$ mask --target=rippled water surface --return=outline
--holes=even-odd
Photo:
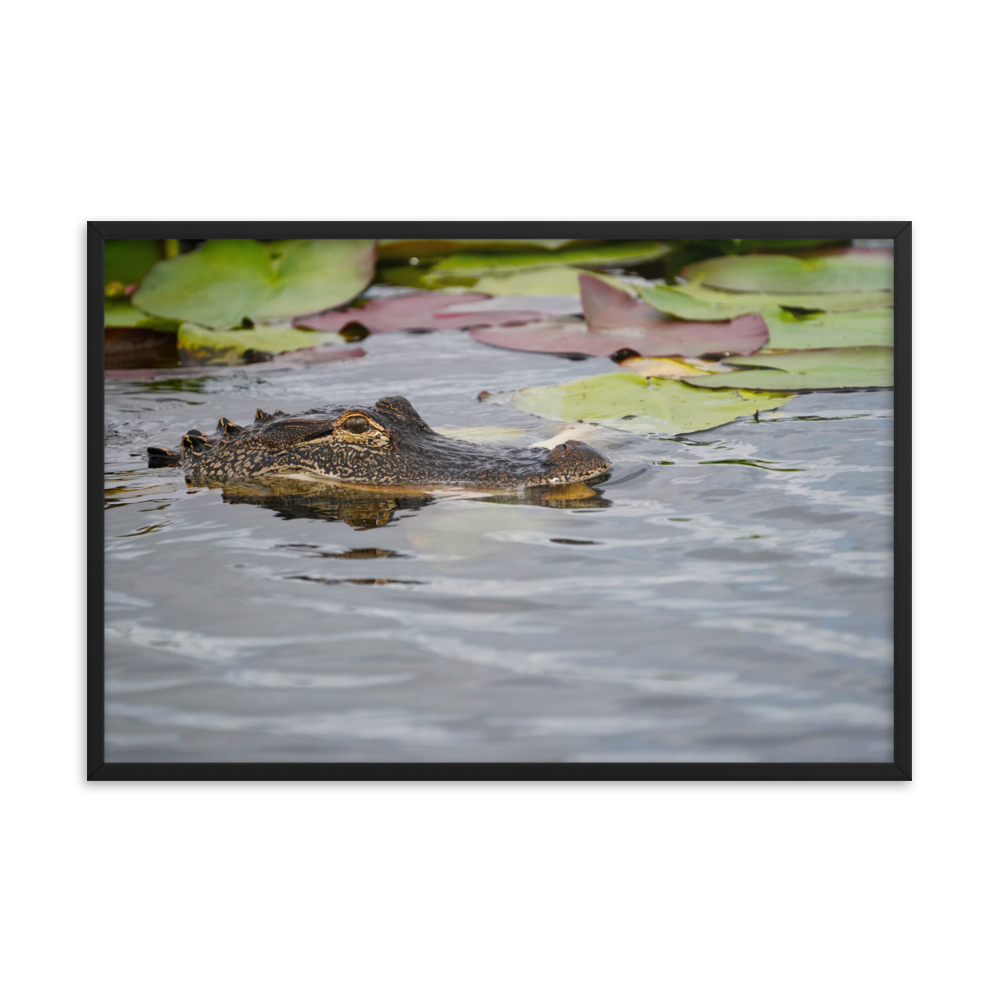
[[[606,431],[593,443],[616,460],[612,475],[591,497],[541,499],[443,495],[348,506],[308,493],[230,495],[186,485],[179,469],[146,469],[146,445],[175,446],[190,427],[211,431],[221,415],[245,424],[259,407],[291,412],[328,403],[370,404],[383,395],[404,394],[434,428],[501,425],[526,431],[519,445],[553,436],[563,426],[476,399],[478,392],[554,383],[616,369],[607,359],[573,360],[490,349],[461,332],[372,335],[362,360],[284,371],[244,369],[205,379],[107,383],[107,760],[118,761],[883,761],[892,760],[891,614],[892,392],[802,394],[777,411],[674,441]]]

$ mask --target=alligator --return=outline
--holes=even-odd
[[[605,474],[611,467],[611,461],[581,441],[569,440],[550,449],[477,444],[450,438],[433,431],[402,395],[381,398],[371,407],[333,405],[293,414],[258,410],[252,426],[242,427],[223,417],[211,437],[196,429],[184,434],[180,452],[154,446],[148,449],[150,467],[180,464],[193,482],[223,482],[266,476],[307,475],[360,486],[457,486],[516,490],[590,481]]]

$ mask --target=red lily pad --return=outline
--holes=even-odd
[[[475,303],[466,303],[449,306],[436,314],[436,319],[460,317],[467,320],[467,326],[494,326],[538,321],[544,318],[555,318],[566,319],[581,311],[579,296],[566,295],[533,296],[529,295],[503,295]]]
[[[724,322],[663,322],[643,329],[593,330],[581,322],[547,323],[530,323],[518,326],[496,326],[471,330],[470,335],[480,342],[507,349],[545,353],[606,357],[626,348],[645,356],[671,356],[694,357],[705,355],[751,354],[767,342],[768,328],[763,318],[754,313]]]
[[[643,329],[667,323],[665,315],[644,301],[636,300],[626,291],[613,285],[589,272],[581,272],[579,279],[582,308],[590,330]]]
[[[248,365],[229,365],[221,364],[175,367],[105,369],[104,379],[119,380],[154,381],[166,379],[193,378],[234,374],[251,367],[254,372],[286,370],[290,368],[307,367],[318,364],[349,361],[367,355],[363,348],[337,349],[318,347],[304,349],[286,353],[274,360],[259,362]]]
[[[445,314],[436,314],[434,318],[435,323],[442,321],[461,323],[461,328],[466,329],[532,322],[545,318],[545,314],[537,311],[519,310],[493,310],[485,311],[450,312]]]
[[[361,323],[372,334],[415,329],[462,329],[470,324],[463,316],[437,317],[438,312],[453,310],[457,306],[490,298],[486,295],[475,293],[453,295],[436,292],[422,292],[369,301],[364,306],[340,310],[334,309],[312,316],[299,318],[294,325],[300,329],[328,332],[338,332],[350,322]]]
[[[105,367],[114,369],[135,368],[146,368],[161,365],[177,365],[179,359],[176,334],[149,329],[137,328],[106,328],[104,334],[104,351]]]

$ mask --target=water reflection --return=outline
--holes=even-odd
[[[328,521],[341,521],[358,530],[366,530],[387,525],[400,510],[418,510],[434,501],[433,495],[414,491],[403,494],[372,489],[368,490],[346,487],[339,484],[286,478],[252,480],[226,484],[222,491],[222,501],[231,504],[250,504],[274,511],[283,521],[307,518]]]
[[[481,498],[483,502],[502,504],[515,504],[559,508],[606,508],[612,506],[612,501],[604,497],[603,491],[583,483],[577,483],[551,487],[530,489],[521,494],[503,495],[494,495]],[[598,481],[604,481],[609,477],[605,476]]]
[[[414,489],[368,487],[350,487],[332,482],[276,477],[227,483],[222,486],[222,501],[231,504],[249,504],[273,511],[284,520],[306,518],[343,522],[360,531],[386,526],[402,511],[414,511],[429,505],[442,495],[491,503],[525,505],[560,508],[607,508],[613,502],[603,496],[603,491],[581,483],[530,489],[519,493],[488,495],[466,490],[424,492]],[[337,558],[376,558],[389,553],[374,549],[356,549],[354,555],[338,554]]]
[[[361,548],[353,548],[339,552],[329,552],[320,550],[319,546],[308,544],[296,543],[278,545],[274,548],[285,549],[300,552],[307,557],[345,559],[354,560],[359,559],[363,560],[383,558],[410,558],[404,554],[395,551],[371,547]]]

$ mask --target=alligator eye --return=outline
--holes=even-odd
[[[371,428],[368,420],[361,416],[351,416],[346,419],[341,426],[350,433],[360,434],[366,432]]]

